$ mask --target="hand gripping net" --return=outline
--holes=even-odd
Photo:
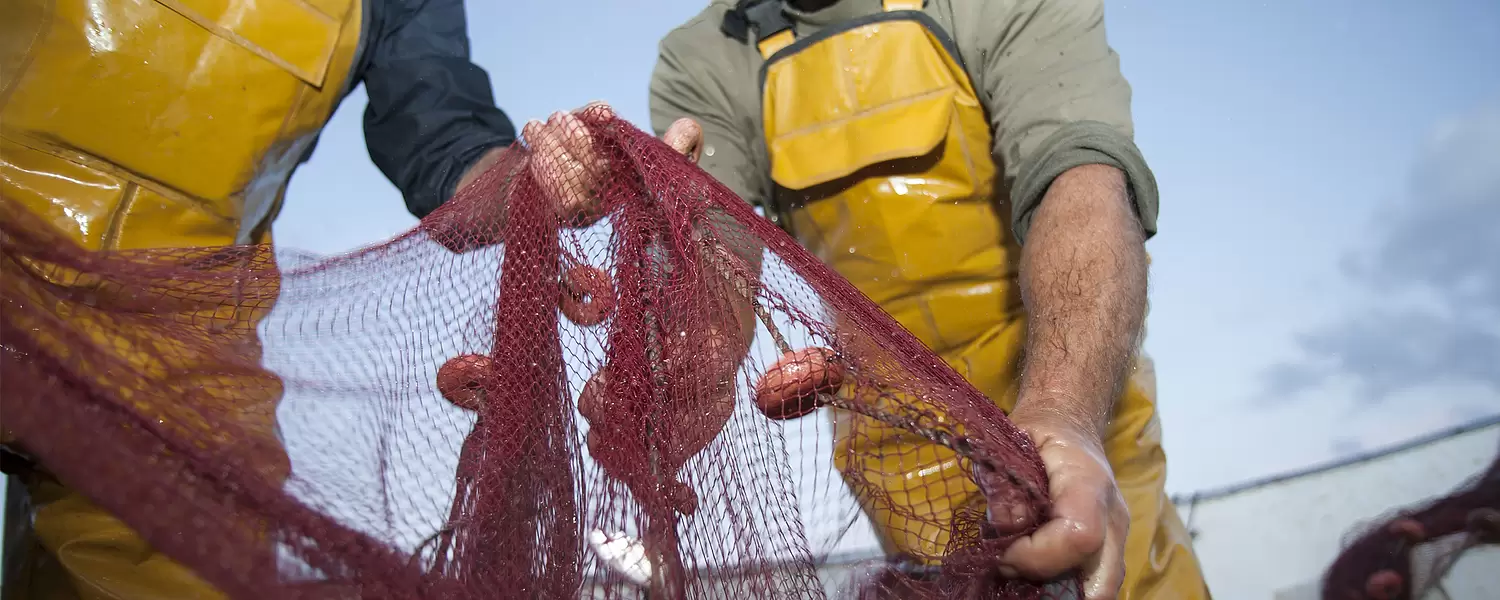
[[[1322,597],[1326,600],[1410,600],[1429,597],[1427,593],[1442,589],[1442,579],[1465,552],[1479,546],[1500,544],[1500,455],[1487,468],[1450,494],[1419,506],[1407,507],[1369,527],[1353,539],[1325,573]],[[1435,597],[1448,598],[1446,591]]]
[[[585,229],[557,207],[558,180],[538,175],[538,157],[520,145],[421,226],[386,243],[333,259],[274,253],[264,246],[95,253],[85,251],[10,199],[3,202],[0,340],[5,430],[46,470],[124,520],[155,547],[237,598],[906,598],[1044,598],[1077,592],[1077,577],[1048,586],[1000,578],[994,560],[1009,543],[1035,529],[1048,513],[1046,475],[1033,446],[997,408],[865,297],[701,170],[658,140],[600,111],[579,114],[604,162],[590,188],[603,201],[602,220]],[[850,441],[894,427],[926,439],[991,500],[959,506],[946,521],[927,517],[927,507],[959,497],[959,486],[900,489],[870,483],[879,470],[907,458]],[[904,556],[840,577],[818,569],[856,531],[871,531],[868,514],[947,543],[931,556]],[[934,452],[908,443],[891,453]]]

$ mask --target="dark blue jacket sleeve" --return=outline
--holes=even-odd
[[[366,143],[372,161],[401,192],[411,213],[422,218],[448,200],[466,169],[489,149],[511,144],[517,136],[514,125],[506,114],[496,106],[488,74],[471,61],[463,0],[365,0],[367,24],[359,68],[369,101],[363,120]]]

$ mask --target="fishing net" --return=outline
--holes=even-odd
[[[1077,593],[1077,577],[1046,585],[1002,579],[994,558],[1048,515],[1046,475],[1035,450],[1000,410],[860,293],[682,155],[608,113],[592,109],[577,116],[600,160],[568,169],[542,168],[535,152],[520,144],[420,226],[388,242],[331,259],[273,251],[267,246],[87,252],[10,199],[0,213],[0,356],[5,430],[47,471],[121,518],[156,547],[236,598],[817,598],[1045,598]],[[933,541],[931,554],[891,557],[850,575],[820,575],[820,567],[858,531],[874,531],[868,515],[890,515],[888,525]],[[962,486],[894,488],[871,479],[920,455],[966,475]],[[587,214],[569,201],[569,177],[579,178],[603,208]],[[924,444],[858,444],[861,436],[886,435],[893,429],[918,435]],[[966,489],[990,500],[956,506]]]
[[[1478,546],[1500,544],[1500,455],[1487,468],[1450,494],[1419,506],[1407,507],[1369,527],[1353,539],[1330,567],[1324,577],[1323,598],[1327,600],[1409,600],[1428,597],[1429,592],[1438,590],[1442,598],[1450,597],[1441,591],[1443,578],[1465,552]]]

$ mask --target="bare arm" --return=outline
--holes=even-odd
[[[1102,1],[1055,2],[1020,0],[1013,3],[978,3],[976,14],[960,19],[959,36],[978,40],[975,77],[984,93],[995,133],[994,153],[1000,158],[1010,193],[1012,229],[1022,245],[1020,287],[1031,320],[1017,410],[1022,417],[1062,418],[1097,439],[1102,435],[1139,338],[1145,311],[1146,267],[1144,240],[1155,232],[1158,199],[1154,178],[1131,138],[1130,89],[1120,70],[1119,58],[1106,42]]]
[[[1104,439],[1115,399],[1119,396],[1141,334],[1146,302],[1147,261],[1143,246],[1145,235],[1132,204],[1123,171],[1106,164],[1086,164],[1070,168],[1052,180],[1034,213],[1020,268],[1021,294],[1030,314],[1025,363],[1013,421],[1032,436],[1047,469],[1052,506],[1048,520],[1038,531],[1014,543],[1001,558],[1001,571],[1045,580],[1077,568],[1083,575],[1086,600],[1117,599],[1125,574],[1124,547],[1129,531],[1129,512],[1104,451]]]
[[[1034,214],[1029,236],[1021,256],[1020,287],[1030,318],[1018,412],[1046,409],[1101,438],[1115,401],[1121,391],[1142,331],[1147,295],[1147,265],[1143,232],[1128,194],[1123,173],[1109,165],[1076,166],[1055,179]]]
[[[1130,517],[1104,448],[1104,436],[1141,335],[1146,303],[1147,263],[1143,240],[1155,233],[1158,198],[1154,177],[1133,140],[1129,85],[1121,74],[1119,58],[1106,41],[1102,0],[1001,2],[976,3],[979,15],[960,21],[987,51],[976,54],[977,76],[996,132],[994,153],[1001,158],[1010,201],[1013,232],[1021,243],[1020,290],[1030,319],[1016,409],[1010,418],[1032,437],[1047,469],[1052,506],[1046,521],[1035,533],[1016,541],[1001,558],[1001,570],[1045,580],[1072,569],[1082,571],[1087,600],[1116,599],[1124,577],[1124,549]]]

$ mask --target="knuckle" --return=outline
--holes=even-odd
[[[1067,544],[1069,549],[1081,555],[1089,555],[1099,551],[1103,547],[1107,532],[1106,528],[1097,523],[1075,521],[1068,529]]]

